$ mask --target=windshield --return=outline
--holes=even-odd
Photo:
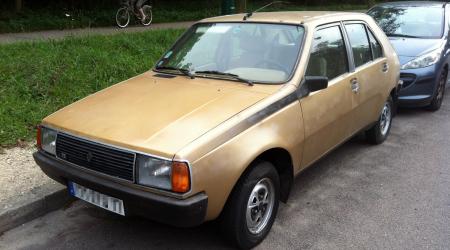
[[[372,16],[377,21],[379,25],[388,36],[403,36],[408,37],[431,38],[439,38],[442,36],[443,30],[444,9],[442,7],[418,6],[379,6],[370,10],[368,14]]]
[[[294,25],[253,23],[201,23],[192,27],[185,34],[163,57],[156,65],[156,69],[179,69],[186,70],[196,76],[224,78],[230,75],[257,83],[282,83],[289,79],[294,69],[301,46],[304,31],[303,27]]]

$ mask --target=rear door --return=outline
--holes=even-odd
[[[321,26],[314,31],[312,48],[310,50],[310,56],[305,76],[326,76],[329,80],[328,88],[311,93],[307,97],[303,97],[300,101],[302,107],[305,130],[305,137],[304,152],[302,166],[304,167],[312,163],[326,153],[349,137],[351,132],[353,118],[352,113],[352,92],[350,86],[350,79],[355,78],[354,73],[351,73],[349,69],[348,52],[345,43],[343,29],[341,23],[336,23],[325,26]]]
[[[385,93],[385,82],[390,80],[388,74],[389,66],[383,53],[383,49],[378,41],[364,22],[344,22],[345,30],[351,50],[351,58],[350,59],[355,75],[351,80],[350,85],[352,92],[351,98],[354,117],[352,133],[355,133],[371,124],[377,120],[382,106],[385,100],[383,100]]]

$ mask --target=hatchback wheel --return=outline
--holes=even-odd
[[[389,134],[391,127],[392,123],[393,111],[394,113],[393,106],[393,100],[391,96],[390,96],[383,106],[379,119],[373,127],[367,131],[366,132],[366,136],[368,141],[373,144],[380,144],[385,141]]]
[[[447,70],[443,68],[443,72],[441,74],[435,95],[431,103],[427,108],[428,110],[432,111],[436,111],[440,109],[444,96],[445,92],[445,88],[447,81]]]
[[[279,203],[279,176],[274,166],[268,162],[261,162],[253,167],[250,171],[241,178],[232,193],[223,212],[221,219],[221,228],[224,235],[227,238],[237,247],[244,249],[248,249],[257,245],[266,237],[270,230],[275,219]]]

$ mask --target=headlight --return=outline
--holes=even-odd
[[[44,127],[40,127],[40,132],[38,132],[38,139],[37,137],[38,145],[40,142],[40,148],[46,152],[50,154],[55,155],[56,153],[56,138],[57,132],[54,130]]]
[[[172,191],[182,193],[189,191],[190,187],[190,183],[189,168],[187,164],[183,162],[176,162],[165,160],[155,158],[143,155],[138,154],[136,161],[136,167],[138,170],[138,183],[142,185],[163,189]]]
[[[440,58],[442,49],[438,49],[431,52],[421,56],[408,62],[400,68],[404,70],[409,69],[415,69],[430,66],[438,62]]]

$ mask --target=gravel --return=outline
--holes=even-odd
[[[39,191],[42,186],[56,182],[46,176],[36,164],[33,159],[32,154],[36,149],[33,145],[29,144],[22,147],[17,147],[9,149],[3,149],[0,153],[0,211],[11,207],[15,202],[33,194]]]

